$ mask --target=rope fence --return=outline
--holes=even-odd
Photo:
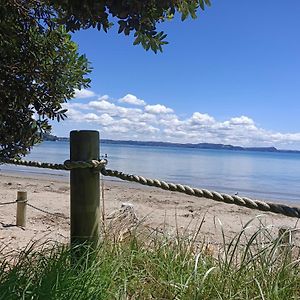
[[[28,161],[12,159],[7,159],[2,161],[3,163],[19,165],[42,168],[46,168],[58,170],[66,170],[90,168],[101,173],[102,175],[106,176],[115,177],[129,182],[133,182],[148,186],[170,191],[182,193],[192,196],[203,198],[207,198],[216,201],[245,207],[262,211],[285,215],[285,216],[300,218],[300,208],[296,207],[292,207],[287,205],[251,199],[247,197],[242,197],[235,195],[231,195],[214,191],[210,191],[206,189],[194,188],[186,185],[171,183],[156,179],[147,178],[142,176],[128,174],[115,170],[106,169],[107,159],[84,161],[75,161],[67,160],[62,164],[45,163],[34,161]],[[11,204],[15,202],[8,202],[6,203],[0,203],[0,205]]]
[[[235,195],[230,195],[214,191],[210,191],[206,189],[193,188],[187,185],[177,184],[173,183],[169,183],[157,179],[153,179],[142,177],[142,176],[126,174],[115,170],[111,170],[103,168],[100,172],[105,176],[109,176],[118,178],[126,181],[139,183],[140,184],[176,192],[184,193],[184,194],[198,197],[202,198],[202,197],[210,199],[215,201],[222,202],[229,204],[232,204],[262,211],[267,211],[275,213],[284,215],[289,217],[293,217],[300,218],[300,208],[296,207],[291,207],[287,205],[261,201],[259,200],[254,200],[247,197],[242,197]]]
[[[16,201],[13,201],[9,202],[0,202],[0,206],[5,205],[16,204]]]
[[[107,163],[106,159],[99,160],[81,161],[73,161],[67,160],[62,164],[50,163],[34,161],[29,161],[14,159],[3,159],[5,160],[1,160],[1,163],[7,164],[11,164],[30,167],[44,168],[56,170],[66,170],[90,168],[100,171]]]
[[[100,136],[99,131],[91,130],[74,130],[70,132],[70,159],[61,164],[49,163],[11,159],[7,159],[0,161],[2,163],[58,170],[70,170],[70,242],[71,246],[84,245],[88,243],[94,250],[98,245],[100,238],[100,223],[101,219],[100,212],[100,175],[115,177],[125,181],[138,183],[147,186],[154,187],[169,191],[182,193],[191,196],[202,198],[207,198],[219,202],[241,206],[266,212],[270,212],[283,215],[290,217],[300,218],[300,208],[296,207],[292,207],[288,205],[262,201],[236,195],[230,195],[226,194],[199,188],[193,188],[187,185],[181,184],[171,183],[161,180],[148,178],[141,176],[123,173],[117,170],[106,169],[107,159],[100,159]],[[27,206],[44,213],[51,214],[57,217],[59,214],[52,213],[46,210],[27,203],[27,193],[18,191],[17,204],[17,226],[26,226],[26,210]],[[2,202],[1,206],[8,204],[12,204],[12,202]]]
[[[34,209],[43,213],[51,215],[55,217],[63,218],[64,219],[69,219],[69,217],[59,214],[61,213],[56,213],[50,212],[35,206],[29,203],[27,203],[27,207],[28,206]]]
[[[44,209],[38,207],[29,203],[28,203],[27,199],[25,200],[18,200],[7,202],[0,202],[0,206],[15,204],[21,203],[20,202],[25,204],[25,206],[28,206],[34,209],[43,213],[51,215],[55,217],[66,219],[68,219],[70,218],[66,216],[59,213],[56,213],[50,212]],[[25,219],[26,211],[23,207],[21,214],[24,214],[23,219]]]

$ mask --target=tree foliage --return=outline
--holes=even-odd
[[[63,120],[66,116],[62,104],[73,97],[75,88],[79,89],[88,87],[90,80],[85,77],[90,71],[89,64],[85,56],[78,54],[77,46],[72,40],[68,32],[72,32],[92,27],[106,32],[117,22],[118,32],[127,35],[134,34],[134,45],[140,44],[147,50],[162,51],[162,47],[166,42],[166,33],[156,31],[157,24],[173,18],[176,12],[180,14],[183,21],[189,16],[195,19],[198,8],[204,10],[205,5],[210,5],[210,0],[42,0],[0,0],[0,137],[0,158],[15,157],[26,154],[30,147],[39,141],[42,134],[50,131],[49,120]]]
[[[181,13],[181,19],[184,20],[189,16],[195,19],[197,17],[196,13],[199,8],[204,10],[206,6],[210,6],[210,0],[109,0],[105,1],[97,0],[50,0],[51,4],[59,11],[59,22],[66,25],[67,30],[74,31],[92,27],[107,32],[116,21],[118,25],[118,33],[123,33],[128,36],[132,31],[134,34],[134,45],[141,44],[147,50],[152,49],[155,53],[162,50],[162,46],[167,43],[165,39],[167,35],[163,32],[156,31],[157,24],[173,18],[176,12]]]
[[[89,80],[83,77],[89,72],[88,61],[84,56],[80,56],[77,51],[77,45],[71,41],[70,35],[66,32],[65,27],[50,21],[55,17],[55,11],[49,6],[33,0],[26,1],[18,0],[13,1],[9,0],[0,2],[0,109],[0,157],[15,157],[19,155],[24,155],[31,146],[40,140],[41,133],[50,131],[49,119],[64,119],[66,111],[62,109],[61,104],[74,96],[74,88],[88,87]]]

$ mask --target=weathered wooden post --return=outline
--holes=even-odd
[[[26,227],[26,218],[27,196],[27,192],[25,191],[18,191],[17,194],[17,203],[16,222],[16,226]]]
[[[84,245],[94,248],[97,246],[99,237],[100,207],[100,199],[99,172],[90,168],[78,168],[70,170],[71,199],[70,203],[71,227],[71,246]],[[83,161],[98,160],[100,156],[99,149],[99,131],[91,131],[84,130],[80,131],[71,131],[70,136],[70,161]]]

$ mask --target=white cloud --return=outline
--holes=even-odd
[[[99,120],[99,115],[98,117],[95,113],[89,113],[84,115],[84,119],[87,121],[92,121],[90,122],[97,121]]]
[[[157,117],[155,115],[147,113],[141,112],[143,113],[138,114],[132,119],[136,122],[144,122],[153,123],[157,123]]]
[[[243,116],[231,118],[229,122],[231,123],[229,124],[238,125],[254,125],[254,121],[250,118],[246,116],[245,116],[241,115]]]
[[[114,119],[109,115],[107,114],[103,114],[99,116],[99,120],[98,121],[101,125],[106,126],[107,126],[114,123]]]
[[[127,117],[132,116],[130,117],[140,116],[142,112],[142,110],[137,108],[128,108],[120,106],[117,105],[106,100],[101,100],[104,98],[100,97],[98,101],[92,101],[87,104],[87,108],[93,109],[99,112],[100,113],[106,113],[111,116],[123,117]]]
[[[124,117],[129,117],[133,118],[137,116],[140,116],[142,112],[142,110],[141,109],[133,108],[126,108],[118,106],[117,107],[116,112],[119,116]]]
[[[118,125],[115,125],[111,126],[109,128],[105,128],[105,129],[107,132],[118,133],[118,134],[122,133],[126,133],[130,130],[129,129],[123,126]]]
[[[138,99],[135,95],[129,94],[128,94],[122,98],[121,98],[117,101],[120,103],[125,103],[135,105],[142,106],[146,105],[146,102],[144,100]]]
[[[74,109],[78,108],[77,109],[79,108],[80,109],[86,109],[89,107],[86,104],[73,102],[74,100],[71,102],[67,103],[63,103],[62,106],[63,108],[70,109],[70,108]]]
[[[74,98],[78,99],[89,98],[94,97],[96,95],[93,91],[85,89],[78,90],[80,89],[75,89],[75,94]]]
[[[66,114],[69,119],[78,120],[82,118],[83,117],[83,113],[78,110],[75,109],[71,107],[68,107],[68,110]]]
[[[215,119],[207,114],[203,114],[199,112],[195,112],[190,119],[191,124],[198,125],[212,124],[215,123]]]
[[[102,100],[98,101],[92,101],[88,104],[90,108],[101,111],[114,110],[116,109],[116,105],[112,103],[105,100]]]
[[[290,133],[273,132],[259,127],[251,117],[245,115],[234,116],[224,121],[217,120],[209,114],[197,111],[187,117],[183,118],[179,116],[170,108],[162,104],[140,106],[140,108],[124,107],[122,103],[133,104],[119,99],[117,105],[109,96],[105,95],[97,99],[84,104],[73,101],[63,105],[68,109],[67,115],[70,121],[81,123],[83,128],[86,123],[101,131],[105,131],[108,138],[123,139],[154,140],[188,143],[198,143],[202,142],[215,143],[220,143],[245,146],[274,146],[280,148],[291,148],[291,146],[300,148],[300,132]],[[139,99],[132,95],[131,99]]]
[[[155,104],[157,105],[146,105],[145,107],[145,111],[152,114],[165,114],[172,113],[174,109],[168,108],[166,106],[159,104]]]

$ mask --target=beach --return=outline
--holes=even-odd
[[[281,226],[286,226],[290,228],[297,228],[297,219],[272,213],[268,213],[205,199],[157,189],[136,184],[129,184],[125,182],[111,180],[105,176],[103,183],[106,223],[111,214],[119,210],[123,203],[129,203],[133,205],[134,210],[138,217],[139,222],[148,228],[174,236],[179,232],[185,234],[195,232],[201,222],[203,223],[198,237],[208,244],[217,245],[222,245],[222,228],[228,241],[236,235],[249,220],[256,218],[246,231],[249,237],[261,224],[268,226],[275,236]],[[41,243],[48,241],[63,243],[69,243],[70,218],[70,207],[69,203],[70,189],[68,178],[66,177],[31,174],[5,173],[1,172],[0,179],[0,203],[16,200],[17,191],[26,191],[29,204],[36,207],[27,206],[27,225],[23,228],[15,226],[16,222],[16,204],[0,205],[0,242],[2,253],[9,253],[13,251],[21,251],[34,242]],[[299,244],[298,234],[296,230],[294,243]]]

